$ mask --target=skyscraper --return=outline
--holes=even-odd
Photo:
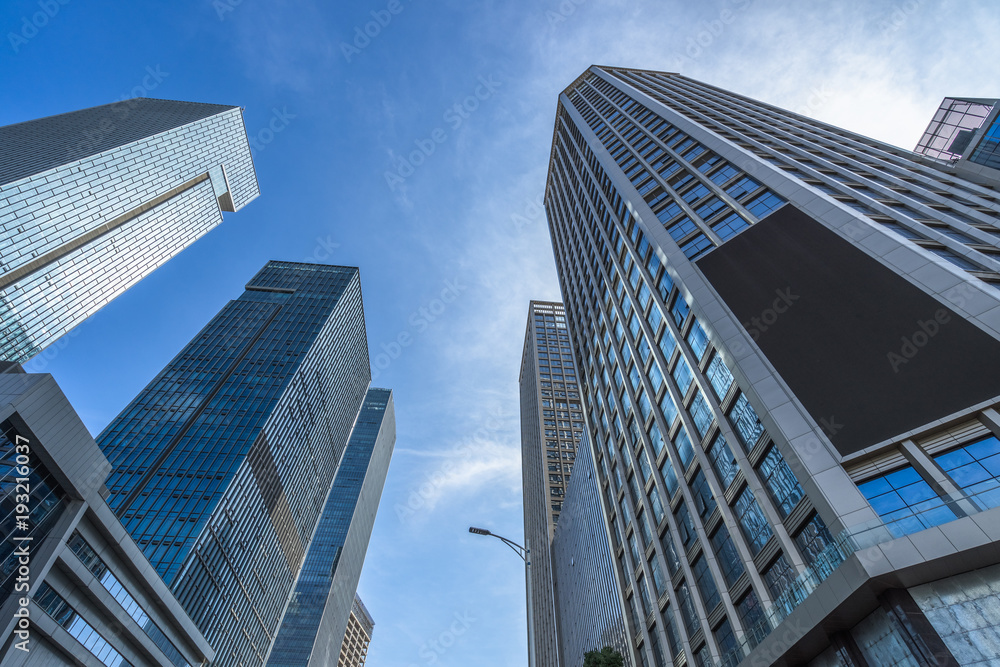
[[[0,361],[26,361],[223,221],[222,211],[237,211],[259,194],[240,107],[138,98],[2,127],[0,131],[0,268]]]
[[[632,667],[629,641],[609,537],[601,506],[601,488],[585,437],[574,467],[574,474],[567,484],[560,521],[556,527],[551,549],[554,598],[559,645],[559,664],[563,667],[575,667],[583,664],[586,653],[611,645],[623,655],[626,667]]]
[[[351,618],[358,623],[355,613],[364,609],[355,594],[385,480],[395,439],[395,425],[392,395],[389,390],[373,388],[369,390],[359,413],[295,588],[268,662],[269,667],[323,667],[332,664],[341,655]],[[369,622],[366,632],[370,640],[371,627]]]
[[[588,432],[637,665],[782,665],[981,664],[1000,658],[995,591],[1000,590],[1000,470],[1000,205],[1000,172],[980,162],[939,160],[882,143],[674,74],[592,66],[560,96],[545,203],[579,376]],[[971,608],[990,609],[974,622],[959,621]]]
[[[364,667],[368,648],[371,641],[374,625],[374,621],[360,598],[356,596],[345,634],[337,667]]]
[[[532,301],[529,310],[520,375],[520,402],[524,527],[526,545],[531,551],[530,617],[531,634],[529,640],[534,642],[535,664],[541,667],[556,667],[558,663],[558,646],[550,553],[552,535],[559,518],[567,482],[572,470],[583,427],[583,415],[562,304]]]
[[[312,543],[324,549],[330,546],[325,532],[313,537],[322,516],[342,517],[330,492],[343,472],[343,481],[354,480],[360,464],[348,444],[353,428],[358,439],[372,435],[361,404],[366,399],[381,404],[386,438],[392,438],[392,413],[384,390],[369,390],[370,376],[359,272],[356,268],[271,261],[247,284],[245,293],[224,307],[96,439],[114,468],[107,482],[110,506],[213,647],[218,665],[264,665]],[[373,514],[391,447],[382,439],[368,464],[372,482],[363,485],[355,515],[360,527]],[[343,554],[345,577],[358,567],[368,537],[349,531]],[[350,608],[353,592],[336,591]]]

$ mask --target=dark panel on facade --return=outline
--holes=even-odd
[[[0,127],[0,146],[4,147],[0,161],[0,183],[9,183],[76,160],[133,142],[235,108],[234,106],[142,98],[134,98],[123,101]]]
[[[927,294],[791,205],[787,205],[698,261],[698,265],[815,420],[824,428],[842,456],[1000,394],[1000,343]]]

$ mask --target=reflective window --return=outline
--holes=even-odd
[[[702,598],[706,611],[709,612],[718,604],[720,600],[717,587],[711,574],[705,556],[701,554],[691,565],[693,575]]]
[[[708,452],[712,466],[724,488],[729,486],[735,478],[739,469],[738,464],[725,439],[721,434],[717,434]]]
[[[132,667],[130,663],[116,650],[59,595],[47,582],[42,582],[33,596],[35,601],[43,611],[62,627],[103,664],[107,667]]]
[[[740,393],[729,414],[729,418],[744,447],[748,451],[754,446],[764,430],[757,414],[744,394]]]
[[[956,484],[983,506],[990,508],[1000,506],[1000,442],[995,437],[990,436],[935,456],[934,459]]]
[[[745,487],[739,495],[733,508],[737,516],[742,532],[755,556],[772,536],[772,530],[755,497],[749,488]]]
[[[758,471],[776,506],[783,517],[787,517],[802,498],[804,493],[797,479],[776,447],[773,443],[759,465]]]
[[[711,539],[715,554],[727,586],[732,586],[744,572],[744,565],[736,547],[732,540],[729,532],[725,525],[721,525]]]
[[[717,396],[720,401],[724,398],[733,383],[734,379],[728,368],[722,359],[720,355],[716,354],[713,358],[706,371],[706,375]]]
[[[909,465],[898,470],[872,479],[858,485],[860,489],[871,505],[887,525],[891,533],[897,537],[956,519],[955,514],[931,488],[927,482]]]

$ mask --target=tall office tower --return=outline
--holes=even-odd
[[[240,107],[138,98],[0,128],[0,308],[0,360],[23,362],[36,354],[223,221],[222,211],[237,211],[260,194]]]
[[[586,450],[589,444],[581,444],[573,475],[567,484],[559,523],[556,527],[551,549],[554,597],[559,641],[560,667],[576,667],[583,664],[587,652],[611,646],[624,655],[626,667],[633,667],[630,657],[629,642],[609,538],[601,507],[601,489],[591,455]]]
[[[674,74],[592,66],[560,96],[545,201],[591,442],[637,665],[786,665],[983,664],[999,659],[1000,494],[1000,181],[987,165],[966,179],[953,164],[892,146]]]
[[[364,667],[368,648],[371,641],[374,626],[374,622],[360,598],[356,596],[345,634],[337,667]]]
[[[372,388],[368,392],[357,418],[317,528],[267,663],[271,667],[322,667],[333,664],[341,654],[349,624],[359,606],[356,591],[395,441],[395,425],[392,395],[389,390]]]
[[[341,471],[351,480],[357,472],[353,453],[341,461],[371,381],[359,273],[356,268],[271,261],[246,285],[246,291],[223,309],[96,438],[114,468],[107,482],[110,506],[217,653],[216,665],[264,665],[312,543],[326,550],[330,537],[324,532],[313,542],[322,515],[341,516],[329,494]],[[349,572],[359,557],[349,535],[342,557]],[[376,465],[387,464],[384,447],[373,456],[370,474],[377,479]],[[377,504],[378,496],[364,494],[365,486],[357,503]],[[359,419],[357,437],[364,438],[371,424]],[[355,513],[361,523],[374,507],[359,507]],[[378,402],[379,391],[371,390],[369,400]],[[353,597],[353,589],[345,596],[347,610]]]
[[[552,569],[549,546],[561,511],[567,481],[571,473],[584,424],[577,381],[562,304],[532,301],[530,305],[519,379],[524,527],[526,545],[531,551],[531,571],[529,597],[529,640],[532,644],[537,667],[556,667],[558,663],[558,642],[553,594]]]

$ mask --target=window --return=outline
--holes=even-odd
[[[694,544],[696,540],[696,534],[692,518],[686,504],[682,501],[679,505],[675,515],[675,520],[677,524],[678,534],[682,545],[685,551],[690,549]]]
[[[109,667],[132,667],[130,663],[117,651],[88,623],[46,582],[42,582],[33,598],[41,609],[78,641],[103,664]]]
[[[716,501],[712,493],[705,476],[703,470],[699,469],[691,481],[690,488],[697,513],[704,521],[716,508]]]
[[[654,486],[651,490],[649,495],[650,503],[657,525],[663,520],[665,514],[661,500],[657,488]]]
[[[740,524],[741,530],[755,556],[772,536],[772,530],[750,489],[745,487],[737,498],[733,509]]]
[[[728,619],[724,619],[720,625],[715,629],[714,634],[722,659],[722,665],[731,665],[742,658],[742,654],[739,650],[739,645],[737,642],[730,623]]]
[[[802,498],[804,493],[797,479],[778,450],[776,446],[772,444],[759,466],[758,470],[775,504],[783,518],[788,516]]]
[[[664,446],[664,440],[660,430],[655,420],[654,419],[649,431],[649,438],[656,456],[658,457]]]
[[[726,395],[734,380],[730,371],[722,359],[720,355],[716,354],[713,358],[706,371],[706,375],[719,400],[722,401]]]
[[[689,411],[701,439],[706,436],[714,418],[713,414],[703,395],[699,389],[696,389]]]
[[[745,450],[749,451],[754,446],[764,430],[757,414],[744,394],[741,392],[729,414],[729,418],[741,441]]]
[[[710,612],[718,604],[720,600],[717,587],[708,568],[707,560],[704,555],[700,555],[691,566],[693,575],[702,597],[706,612]]]
[[[673,607],[669,606],[664,610],[664,623],[670,651],[673,656],[677,656],[683,648],[674,616],[674,611]]]
[[[682,356],[678,358],[677,363],[672,373],[674,379],[682,397],[686,394],[692,383],[693,379],[693,375],[686,360]]]
[[[738,464],[725,439],[720,433],[713,439],[713,443],[708,451],[712,466],[724,488],[728,487],[735,478],[739,469]]]
[[[680,567],[680,561],[673,543],[670,531],[666,531],[660,540],[661,546],[664,552],[665,558],[670,576],[674,576]]]
[[[676,437],[675,435],[674,443],[682,466],[685,470],[690,464],[694,457],[694,448],[685,428],[682,424],[678,430]]]
[[[669,393],[665,393],[659,405],[668,429],[668,431],[678,416],[679,412],[674,402]]]
[[[689,636],[694,634],[700,627],[689,589],[686,582],[682,581],[675,591],[675,594],[682,612],[682,620]]]
[[[743,573],[745,569],[736,547],[732,540],[729,532],[725,525],[721,525],[711,539],[715,554],[727,586],[733,586]]]
[[[996,437],[990,436],[937,455],[933,457],[944,471],[968,494],[979,504],[989,508],[1000,506],[1000,442]]]
[[[840,555],[832,550],[833,539],[823,521],[818,515],[814,515],[794,539],[807,565],[817,568],[821,574],[821,578],[828,576],[833,567],[839,564]]]
[[[699,362],[703,359],[708,347],[708,337],[701,324],[696,320],[693,324],[691,329],[687,337],[687,341]]]
[[[678,487],[678,479],[674,468],[668,455],[666,456],[660,470],[663,477],[668,495],[668,499],[674,495]]]
[[[751,647],[755,647],[765,637],[769,634],[770,629],[758,598],[752,589],[737,603],[736,607],[748,641]]]
[[[648,562],[652,576],[656,593],[658,598],[666,593],[667,589],[666,583],[661,571],[657,557],[654,555],[652,559]]]
[[[690,307],[682,296],[678,295],[671,310],[671,314],[677,327],[680,329],[690,310]]]
[[[772,599],[777,601],[780,598],[793,586],[796,575],[795,572],[782,553],[763,573],[763,578],[770,592]]]
[[[659,343],[659,347],[663,355],[668,364],[676,347],[676,340],[673,334],[669,329],[665,329],[662,337]]]
[[[898,470],[875,478],[857,485],[875,510],[887,525],[891,533],[897,537],[908,534],[955,519],[955,514],[910,465]]]

